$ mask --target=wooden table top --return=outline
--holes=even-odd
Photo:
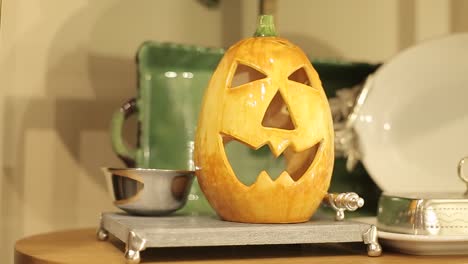
[[[148,249],[142,252],[142,263],[219,263],[221,260],[223,264],[244,263],[286,263],[291,264],[364,263],[409,263],[413,264],[424,263],[468,263],[468,256],[420,256],[404,255],[385,251],[381,257],[367,257],[365,245],[359,243],[347,244],[307,245],[250,246],[186,248],[172,248]],[[111,237],[109,241],[97,241],[94,228],[64,231],[44,234],[28,237],[17,241],[15,248],[15,264],[64,263],[125,263],[124,252],[124,244],[116,239]]]

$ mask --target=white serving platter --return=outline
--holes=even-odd
[[[384,246],[403,253],[417,255],[468,255],[468,236],[448,236],[442,237],[423,235],[413,235],[378,231],[379,240]]]
[[[379,241],[385,249],[391,249],[403,253],[415,255],[468,255],[468,235],[462,235],[439,236],[435,235],[417,235],[397,233],[381,231],[377,232]],[[356,218],[356,220],[364,223],[373,224],[377,222],[375,217],[363,217],[361,218]]]
[[[384,192],[463,192],[465,187],[457,177],[456,168],[460,159],[468,154],[468,34],[458,34],[428,41],[404,51],[380,67],[363,88],[368,91],[366,98],[360,98],[362,104],[355,115],[354,128],[359,139],[359,148],[362,155],[362,160],[371,177]]]

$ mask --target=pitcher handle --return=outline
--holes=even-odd
[[[458,164],[457,170],[459,178],[467,185],[467,189],[465,193],[465,195],[468,195],[468,175],[465,175],[465,174],[463,170],[463,166],[468,162],[468,156],[466,156],[461,159]]]
[[[125,121],[132,115],[138,112],[137,105],[137,101],[135,98],[131,98],[131,99],[124,103],[114,114],[111,121],[111,138],[113,150],[114,150],[122,161],[129,167],[135,167],[136,153],[137,153],[136,149],[129,149],[123,140],[122,129]]]

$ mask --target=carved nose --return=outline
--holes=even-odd
[[[295,126],[290,114],[288,107],[284,99],[279,90],[278,90],[269,105],[266,111],[262,121],[262,126],[267,127],[288,130],[294,130]]]

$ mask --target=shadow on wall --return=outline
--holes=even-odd
[[[11,160],[4,170],[3,196],[1,210],[1,215],[6,217],[2,232],[5,245],[24,235],[24,223],[31,220],[25,218],[25,190],[30,184],[26,180],[42,175],[26,175],[27,159],[27,133],[33,130],[48,130],[55,131],[65,147],[77,163],[80,163],[80,147],[88,143],[80,141],[80,135],[83,131],[92,130],[104,131],[108,129],[109,119],[113,110],[117,108],[121,100],[115,97],[135,88],[134,64],[132,59],[106,57],[92,54],[87,48],[93,42],[92,35],[89,42],[79,46],[72,41],[83,42],[82,36],[74,35],[93,12],[90,8],[82,10],[68,20],[56,34],[49,49],[48,71],[45,77],[45,89],[38,88],[46,91],[44,98],[24,97],[5,97],[4,112],[4,157]],[[77,180],[82,174],[78,171],[61,164],[61,157],[57,157],[52,145],[51,148],[42,150],[44,157],[33,157],[37,159],[43,159],[47,162],[58,160],[53,166],[53,182],[41,183],[47,185],[52,185],[53,194],[43,194],[58,198],[49,206],[55,210],[41,210],[44,208],[28,207],[29,215],[33,215],[40,219],[46,219],[53,227],[62,228],[76,223],[76,218]],[[99,171],[99,167],[114,161],[108,157],[102,157],[102,160],[96,160],[89,164],[81,164],[85,170],[85,174],[105,190],[105,182]],[[6,58],[6,63],[14,64],[16,57]],[[103,142],[98,148],[110,148],[108,142]],[[37,195],[38,200],[43,199],[38,191],[27,196]],[[114,90],[114,96],[108,97],[110,86]],[[82,96],[85,89],[91,89],[88,95]],[[103,71],[105,75],[100,77],[98,71]],[[52,22],[43,20],[43,25]],[[21,120],[19,126],[16,120]],[[16,157],[9,157],[12,153]],[[15,143],[10,139],[16,139]],[[98,19],[96,26],[100,23]]]
[[[54,148],[39,150],[46,157],[45,162],[56,160],[55,164],[47,164],[51,168],[53,182],[41,183],[52,186],[53,194],[44,194],[54,197],[53,204],[47,206],[54,209],[43,212],[42,208],[28,207],[27,214],[36,216],[56,228],[76,227],[78,211],[87,212],[78,208],[78,192],[87,192],[77,188],[78,177],[87,177],[105,193],[105,180],[98,168],[105,166],[122,166],[123,164],[113,155],[101,156],[83,161],[83,149],[107,149],[106,153],[111,153],[110,140],[94,146],[82,140],[82,134],[87,131],[108,131],[112,113],[127,99],[136,95],[136,70],[134,56],[138,47],[144,40],[157,37],[158,28],[164,28],[168,25],[151,23],[155,13],[179,12],[177,25],[188,25],[183,27],[177,26],[179,34],[194,34],[194,42],[204,43],[203,37],[193,33],[198,26],[186,15],[191,12],[190,7],[179,10],[160,10],[156,1],[148,1],[137,3],[126,1],[116,1],[111,5],[105,1],[89,3],[67,19],[56,32],[48,50],[47,71],[44,82],[37,90],[45,92],[43,97],[26,97],[16,96],[4,98],[4,129],[2,133],[5,144],[3,154],[9,161],[5,163],[4,176],[0,214],[5,217],[1,229],[2,233],[1,244],[8,245],[25,233],[25,223],[32,219],[25,219],[25,186],[31,187],[30,179],[42,175],[32,175],[28,169],[27,134],[33,130],[46,130],[55,132],[66,150],[80,169],[75,171],[60,162],[63,158],[54,153]],[[54,15],[44,17],[30,32],[36,34],[46,27],[54,24]],[[4,63],[15,65],[17,57],[13,55],[5,59]],[[131,130],[126,134],[130,142],[135,141],[135,129]],[[26,196],[37,198],[36,204],[43,199],[39,190],[32,195]],[[136,30],[137,27],[150,27],[150,30]],[[90,210],[88,217],[99,217]],[[97,202],[103,204],[110,204],[110,200]],[[58,7],[52,10],[46,12],[60,12]],[[109,46],[109,52],[105,54],[99,51],[105,50]],[[42,157],[33,157],[39,161]]]

